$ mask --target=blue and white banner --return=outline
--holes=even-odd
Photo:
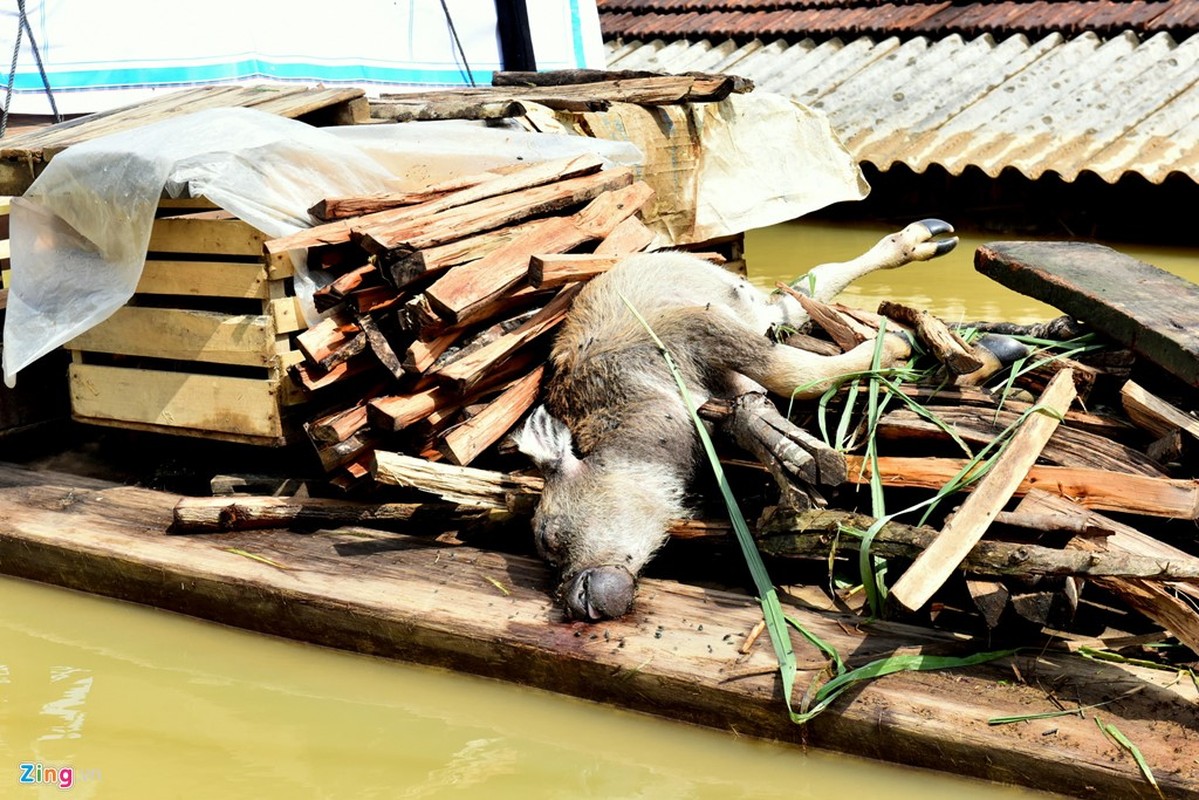
[[[495,5],[489,0],[354,0],[338,3],[297,3],[293,0],[206,0],[194,4],[154,0],[24,0],[29,28],[20,31],[10,112],[49,115],[51,107],[30,39],[31,33],[60,113],[88,113],[142,101],[157,91],[204,85],[278,83],[363,87],[369,94],[490,83],[492,72],[501,68]],[[605,61],[595,0],[526,0],[538,69],[603,68]],[[11,62],[21,23],[17,0],[0,0],[0,83],[7,87]]]

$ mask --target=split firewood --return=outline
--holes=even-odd
[[[368,287],[379,282],[379,274],[377,268],[372,264],[366,264],[342,275],[313,293],[313,300],[318,311],[325,311],[334,307],[344,301],[349,294],[364,287]]]
[[[1199,558],[1165,560],[1123,552],[1068,550],[1024,543],[981,540],[970,548],[959,566],[972,575],[1003,576],[1098,576],[1137,577],[1199,584]],[[845,511],[822,509],[775,515],[763,527],[758,536],[758,548],[771,555],[806,558],[827,559],[833,550],[857,551],[861,538],[846,531],[865,531],[877,522],[872,516]],[[871,545],[871,552],[885,558],[913,559],[926,550],[939,536],[938,530],[925,526],[913,526],[891,521],[878,530]]]
[[[464,390],[478,382],[488,371],[508,358],[520,348],[535,339],[546,334],[562,322],[574,298],[581,289],[583,284],[573,284],[562,289],[553,300],[521,326],[465,357],[457,360],[443,368],[431,371],[430,375],[436,379],[454,384]]]
[[[469,465],[482,452],[505,436],[535,403],[541,388],[545,367],[541,365],[512,383],[498,396],[464,423],[454,428],[443,437],[439,449],[452,464]]]
[[[175,505],[170,533],[188,533],[266,529],[285,527],[307,529],[355,524],[396,525],[444,528],[481,519],[485,514],[477,507],[440,502],[432,503],[368,503],[322,498],[295,499],[264,496],[241,496],[234,498],[208,498],[184,497]]]
[[[455,240],[442,245],[420,249],[398,247],[377,259],[384,277],[391,286],[398,290],[404,289],[419,279],[435,279],[452,267],[476,261],[511,243],[515,239],[555,223],[555,217],[546,217],[521,222]]]
[[[606,192],[625,187],[633,182],[633,172],[630,168],[618,167],[600,172],[562,180],[512,193],[499,195],[430,215],[415,216],[416,206],[404,220],[380,222],[369,218],[359,218],[360,222],[354,229],[354,238],[369,254],[384,255],[394,249],[421,249],[445,244],[468,235],[500,227],[538,215],[561,211],[589,202]]]
[[[579,212],[514,240],[507,245],[477,261],[449,272],[425,291],[436,314],[456,323],[472,310],[497,299],[528,275],[530,254],[566,252],[584,243],[605,237],[621,222],[634,214],[652,197],[653,191],[647,184],[639,181],[628,186],[601,194]]]
[[[371,371],[372,361],[367,357],[360,356],[337,363],[326,371],[302,362],[291,367],[288,372],[304,390],[311,393],[357,378]]]
[[[357,322],[362,333],[365,337],[370,350],[382,366],[395,378],[399,380],[405,376],[406,372],[403,364],[388,340],[370,314],[357,315]]]
[[[367,401],[367,412],[372,427],[383,432],[399,432],[425,419],[438,410],[454,412],[468,403],[473,402],[483,393],[509,382],[533,368],[534,356],[527,357],[518,355],[490,373],[467,393],[452,385],[438,384],[428,380],[409,393],[377,397]]]
[[[362,216],[403,206],[415,205],[439,199],[452,192],[473,187],[502,174],[502,170],[493,170],[450,178],[417,191],[376,193],[371,195],[327,198],[323,199],[309,209],[309,213],[318,219],[326,221]]]
[[[365,349],[366,339],[357,323],[347,313],[335,313],[296,335],[296,344],[309,362],[326,370]]]
[[[1126,381],[1121,390],[1121,399],[1124,410],[1135,424],[1157,437],[1162,437],[1177,430],[1184,431],[1193,439],[1199,440],[1199,420],[1180,409],[1148,391],[1133,381]]]
[[[656,234],[651,230],[636,216],[630,216],[620,222],[612,229],[595,248],[594,254],[604,256],[608,255],[622,256],[645,250],[655,241]]]
[[[895,321],[913,329],[917,337],[946,368],[951,374],[958,375],[973,372],[982,366],[982,362],[971,350],[969,345],[953,330],[948,327],[944,322],[932,315],[928,311],[889,301],[883,301],[879,306],[879,313]]]
[[[593,253],[573,254],[554,254],[540,253],[530,257],[527,275],[528,285],[537,288],[551,288],[574,282],[586,281],[611,269],[623,260],[624,256],[598,255]]]
[[[477,228],[471,232],[501,227],[508,222],[485,224],[487,215],[496,211],[495,206],[508,207],[516,196],[543,202],[551,202],[559,196],[554,190],[545,191],[545,185],[568,183],[573,191],[581,185],[571,181],[600,172],[604,161],[590,154],[538,163],[468,186],[426,202],[389,209],[344,220],[338,220],[264,242],[266,253],[276,254],[292,250],[349,242],[353,231],[360,229],[387,229],[468,206],[473,208],[473,213],[458,214],[457,221],[473,220]],[[567,191],[566,205],[572,204]],[[582,185],[590,186],[585,180]]]
[[[1058,417],[1068,409],[1075,396],[1071,374],[1067,369],[1054,377],[1038,403],[1046,410],[1027,417],[1001,454],[996,459],[952,520],[946,523],[937,539],[924,550],[893,586],[889,596],[890,600],[908,611],[916,611],[926,603],[983,535],[996,514],[1011,497],[1025,478],[1043,447],[1059,424]]]
[[[1164,583],[1151,579],[1132,577],[1107,577],[1093,579],[1096,583],[1119,597],[1131,607],[1168,630],[1193,651],[1199,652],[1199,614],[1195,609],[1199,599],[1199,586],[1190,583],[1174,582]],[[1107,548],[1151,558],[1167,563],[1188,563],[1194,561],[1194,556],[1151,538],[1131,527],[1080,508],[1069,500],[1037,490],[1025,496],[1016,510],[1034,512],[1048,510],[1085,516],[1094,523],[1111,529],[1114,533],[1104,543]],[[1082,537],[1071,541],[1071,546],[1092,550],[1096,545]],[[1175,593],[1187,594],[1186,600],[1176,597]]]

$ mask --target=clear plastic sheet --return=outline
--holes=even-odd
[[[323,197],[400,190],[494,166],[593,151],[618,162],[637,162],[640,152],[631,145],[570,136],[555,136],[453,123],[359,126],[341,129],[321,129],[263,112],[233,108],[202,111],[74,145],[53,159],[23,197],[14,199],[11,212],[12,278],[3,335],[3,365],[6,385],[13,386],[19,370],[110,316],[133,296],[143,267],[155,211],[161,194],[203,196],[271,236],[283,236],[312,224],[306,210]],[[308,300],[315,285],[298,262],[297,293]]]

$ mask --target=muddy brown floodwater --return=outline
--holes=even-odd
[[[0,577],[0,798],[288,798],[563,798],[746,799],[884,796],[892,800],[941,800],[1034,797],[1032,792],[762,742],[473,677],[389,662],[256,635],[164,612]],[[974,273],[970,257],[982,238],[968,236],[953,257],[874,276],[843,294],[842,301],[870,309],[883,297],[923,306],[950,320],[982,319],[1041,320],[1056,314]],[[751,275],[761,285],[798,274],[817,262],[850,259],[889,231],[881,228],[792,224],[752,233],[746,238]],[[1140,258],[1194,278],[1196,259],[1187,253],[1124,250]],[[70,795],[48,782],[22,784],[22,766],[72,770]]]

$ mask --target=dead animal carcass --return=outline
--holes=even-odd
[[[650,331],[665,344],[681,372],[693,403],[765,389],[783,396],[817,397],[841,376],[870,368],[876,344],[868,341],[841,355],[822,356],[774,342],[766,333],[774,326],[799,326],[809,319],[797,300],[785,294],[768,295],[742,278],[698,258],[677,251],[635,255],[593,281],[579,294],[555,342],[546,402],[531,415],[519,435],[519,445],[545,475],[545,489],[533,520],[536,548],[561,573],[560,594],[569,617],[588,620],[620,617],[632,607],[636,577],[667,537],[668,522],[687,514],[683,498],[695,468],[700,441],[679,388]],[[953,228],[940,220],[925,220],[885,238],[857,260],[814,268],[802,283],[818,299],[829,300],[860,275],[947,253],[957,240],[933,238]],[[897,335],[887,335],[882,357],[889,366],[909,355],[909,341]]]

